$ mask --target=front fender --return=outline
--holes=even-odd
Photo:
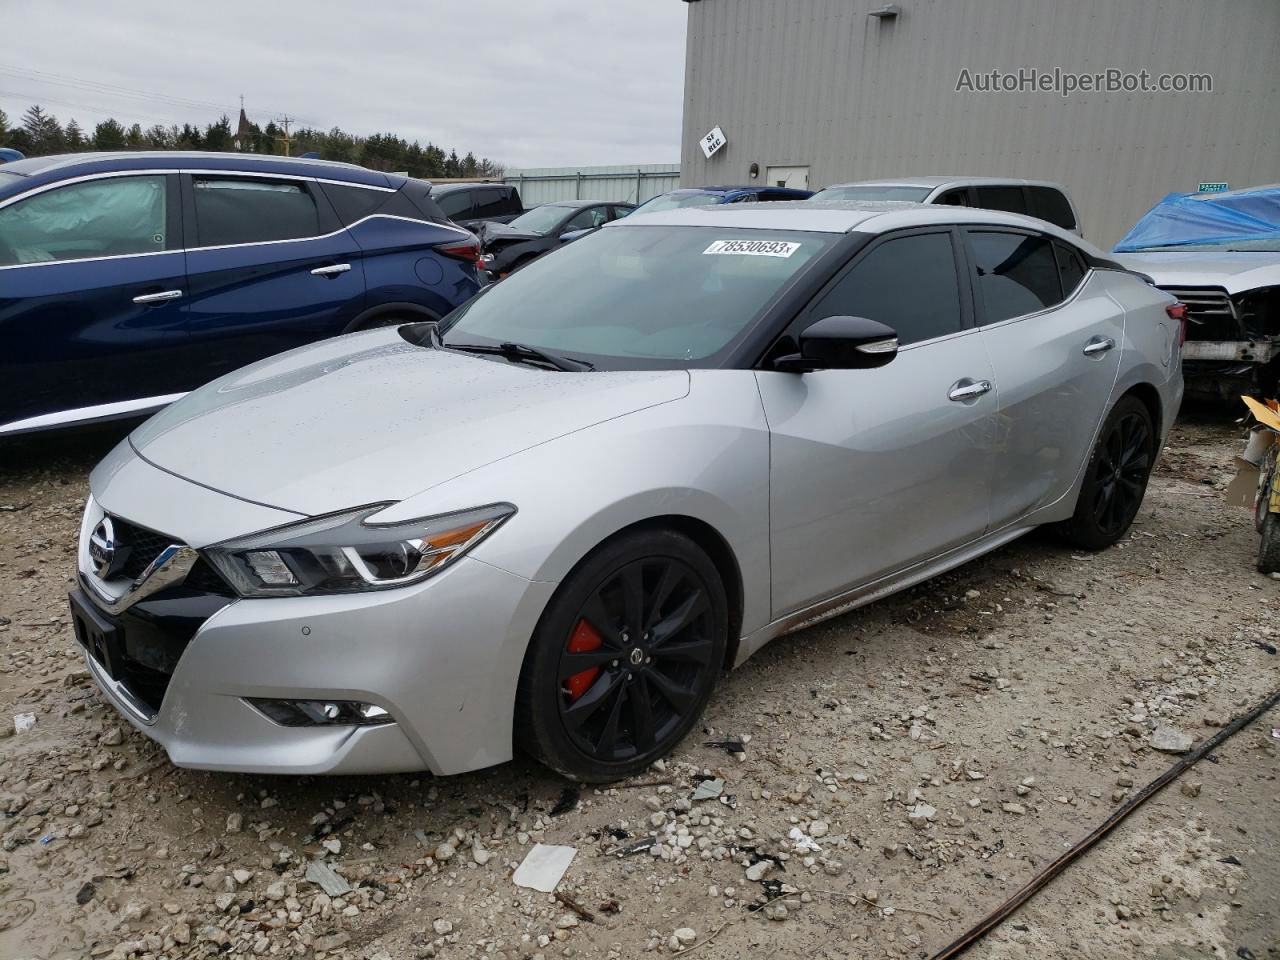
[[[515,503],[518,512],[472,552],[473,557],[530,580],[559,582],[595,547],[623,528],[661,516],[689,517],[711,526],[731,549],[742,576],[744,633],[763,625],[769,618],[768,429],[751,371],[691,371],[691,391],[686,397],[618,417],[529,449],[441,484],[394,507],[396,516],[424,516],[496,502]]]

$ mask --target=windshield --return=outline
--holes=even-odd
[[[930,192],[931,188],[915,186],[873,185],[863,186],[834,186],[823,189],[810,198],[811,201],[834,201],[851,202],[874,201],[898,201],[923,202]]]
[[[687,207],[717,205],[724,202],[724,194],[693,192],[688,193],[674,192],[655,197],[646,202],[636,209],[636,212],[652,213]]]
[[[715,365],[715,356],[731,347],[792,279],[837,239],[837,235],[789,231],[636,225],[602,230],[544,257],[506,278],[446,317],[439,329],[445,345],[519,343],[570,358],[585,359],[603,369],[674,368]]]
[[[515,218],[508,224],[511,228],[520,232],[542,235],[547,234],[559,224],[572,209],[568,207],[559,205],[544,205],[528,211]]]

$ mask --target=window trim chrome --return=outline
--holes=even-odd
[[[355,183],[327,178],[268,172],[254,172],[242,170],[212,170],[200,168],[147,168],[134,170],[103,171],[46,183],[0,201],[0,209],[47,191],[94,180],[133,176],[185,174],[192,175],[210,175],[264,179],[282,179],[316,183],[328,183],[387,193],[397,193],[397,188]],[[258,246],[270,244],[304,242],[335,237],[369,220],[380,218],[434,226],[457,232],[460,237],[472,236],[469,232],[451,224],[397,215],[374,213],[330,232],[308,237],[207,246],[182,246],[167,250],[48,261],[0,266],[0,271],[74,263],[100,262],[134,257]]]

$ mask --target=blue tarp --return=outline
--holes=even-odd
[[[1113,249],[1117,253],[1139,252],[1150,248],[1192,245],[1226,245],[1239,242],[1280,240],[1280,185],[1215,195],[1170,193],[1146,214]]]

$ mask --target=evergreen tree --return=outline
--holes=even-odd
[[[128,148],[132,150],[139,150],[143,148],[146,143],[141,124],[135,123],[127,131],[125,137],[125,143]]]
[[[232,150],[234,140],[230,121],[228,116],[224,114],[217,123],[211,124],[207,127],[204,136],[204,150],[223,152]]]
[[[462,176],[467,177],[475,177],[479,175],[479,165],[473,153],[468,152],[461,162]]]
[[[7,144],[9,130],[8,125],[8,118],[6,113],[0,108],[0,146]]]
[[[144,136],[146,148],[155,150],[170,149],[175,145],[176,137],[172,128],[167,128],[159,124],[149,127]]]
[[[89,146],[81,128],[75,119],[71,118],[66,125],[64,133],[66,149],[73,152],[86,150]]]
[[[180,149],[193,150],[204,150],[204,141],[199,128],[184,123],[181,130],[175,138],[175,146]]]
[[[26,134],[32,155],[44,155],[61,152],[65,147],[65,137],[62,129],[55,116],[46,112],[38,105],[32,105],[23,117],[23,129]]]
[[[450,178],[456,178],[462,176],[461,169],[461,163],[455,150],[451,150],[449,156],[444,165],[444,176]]]
[[[123,150],[125,143],[125,130],[113,117],[96,125],[93,138],[93,149],[100,151]]]

